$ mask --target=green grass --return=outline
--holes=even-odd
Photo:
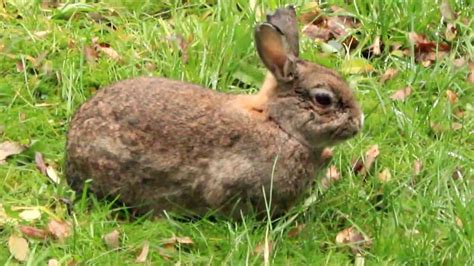
[[[302,57],[339,70],[348,58],[360,58],[363,48],[369,46],[378,34],[386,45],[382,55],[369,60],[377,71],[367,74],[346,75],[355,90],[366,115],[366,125],[359,136],[335,148],[333,162],[341,172],[342,180],[323,192],[315,187],[311,192],[317,198],[306,211],[297,207],[288,218],[271,223],[246,216],[244,222],[199,220],[192,222],[181,222],[171,218],[156,220],[145,218],[136,220],[120,217],[121,212],[109,203],[76,195],[74,218],[70,216],[59,198],[73,198],[73,193],[65,183],[56,186],[36,169],[33,155],[38,151],[62,174],[66,130],[71,116],[77,107],[101,87],[118,80],[141,75],[154,75],[189,81],[220,91],[254,93],[264,72],[253,47],[252,29],[258,19],[247,1],[196,0],[183,4],[176,0],[138,2],[133,0],[111,1],[91,5],[93,9],[66,19],[48,17],[59,13],[41,10],[38,1],[16,1],[0,4],[0,59],[0,127],[0,142],[10,140],[30,145],[29,149],[0,166],[0,202],[11,217],[19,217],[12,207],[25,206],[45,206],[55,215],[75,224],[74,234],[65,241],[28,239],[31,248],[28,265],[44,265],[53,257],[64,264],[73,259],[83,265],[132,265],[144,240],[150,241],[149,261],[154,264],[262,264],[264,259],[254,253],[255,247],[268,237],[273,244],[269,262],[276,265],[337,265],[354,263],[354,257],[349,250],[334,243],[337,233],[352,225],[371,237],[373,244],[362,253],[368,265],[415,264],[474,265],[474,193],[473,189],[474,153],[474,87],[467,80],[469,67],[456,68],[453,64],[454,58],[474,59],[473,3],[465,0],[450,1],[453,8],[470,21],[457,24],[459,36],[452,42],[450,55],[427,68],[415,63],[412,56],[399,57],[389,54],[389,43],[398,42],[409,48],[408,32],[425,33],[430,40],[441,41],[445,30],[437,1],[426,0],[386,1],[357,1],[348,5],[343,0],[327,2],[346,8],[363,23],[357,34],[361,45],[346,55],[325,54],[312,40],[302,36]],[[90,44],[93,37],[111,45],[121,56],[120,63],[102,56],[96,64],[88,64],[82,49]],[[381,153],[366,179],[351,172],[351,160],[362,156],[372,144],[379,144]],[[163,241],[173,235],[192,237],[194,246],[178,248],[167,261],[159,252]],[[7,248],[8,237],[19,230],[12,222],[0,226],[0,262],[17,265]],[[116,228],[122,233],[120,250],[108,251],[101,237]],[[181,35],[188,43],[188,62],[184,63],[176,43],[168,40],[171,35]],[[404,102],[394,102],[389,97],[395,91],[410,85],[414,93]],[[399,75],[385,84],[379,82],[380,75],[389,67],[399,69]],[[109,18],[116,30],[104,23],[97,23],[88,17],[93,11]],[[303,232],[293,239],[286,235],[296,222],[307,224]],[[379,182],[376,175],[386,167],[392,173],[392,181],[385,183]],[[455,105],[446,100],[446,89],[454,91],[460,97]],[[269,0],[261,8],[267,11],[288,2]],[[46,51],[47,57],[36,67],[27,57],[35,57]],[[413,163],[416,159],[423,162],[423,171],[414,178]],[[51,217],[43,212],[42,218],[30,224],[42,228]],[[25,72],[17,72],[16,65],[20,60],[25,63]],[[464,119],[454,116],[453,112],[460,108],[465,111]],[[452,178],[455,169],[461,169],[463,179]],[[43,38],[35,37],[35,31],[51,31]],[[462,123],[462,130],[450,130],[452,123]],[[431,128],[433,122],[442,129],[436,131]],[[300,8],[305,1],[297,0],[295,4]],[[455,224],[459,218],[463,226]]]

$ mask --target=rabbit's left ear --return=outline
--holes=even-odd
[[[267,23],[262,23],[255,28],[255,40],[258,53],[262,61],[275,77],[278,82],[289,82],[295,79],[296,67],[296,56],[292,53],[287,40],[283,33],[277,28],[271,24]]]

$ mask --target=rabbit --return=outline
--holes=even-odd
[[[184,82],[158,77],[141,77],[120,81],[99,91],[78,109],[71,120],[67,137],[65,165],[67,181],[73,190],[80,192],[86,188],[99,198],[112,197],[139,213],[149,213],[159,217],[165,212],[202,216],[210,212],[228,217],[239,217],[252,214],[279,215],[286,213],[312,184],[323,165],[322,149],[352,138],[360,131],[363,123],[363,113],[349,86],[337,72],[299,58],[299,39],[294,6],[288,6],[268,15],[267,21],[256,25],[254,32],[255,45],[258,55],[268,71],[260,91],[254,95],[227,94]]]

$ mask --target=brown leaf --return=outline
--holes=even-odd
[[[413,168],[414,176],[416,176],[420,174],[423,168],[423,164],[422,164],[421,160],[415,160],[413,164]]]
[[[474,84],[474,62],[470,62],[469,65],[470,69],[470,73],[468,78],[468,82],[472,84]]]
[[[384,83],[389,80],[393,78],[398,74],[398,70],[394,68],[388,68],[381,77],[380,80],[383,84]]]
[[[404,101],[407,97],[411,95],[412,91],[412,87],[410,86],[408,86],[404,88],[397,91],[390,96],[391,99],[397,101]]]
[[[322,162],[323,160],[323,163],[329,162],[332,158],[333,156],[333,152],[331,148],[324,148],[320,156],[321,160]]]
[[[456,19],[457,18],[457,14],[454,12],[449,3],[449,0],[442,0],[442,2],[440,6],[440,11],[443,18],[448,21],[452,21]]]
[[[48,266],[58,266],[60,265],[58,260],[54,259],[50,259],[48,262]]]
[[[461,58],[457,58],[453,60],[453,66],[457,68],[459,68],[463,67],[466,63],[466,61],[464,57],[459,57]]]
[[[48,35],[51,31],[47,30],[43,31],[37,31],[33,33],[34,36],[40,39],[42,39]]]
[[[190,245],[194,244],[194,243],[190,237],[176,237],[174,234],[171,238],[163,240],[162,242],[164,247],[173,247],[177,244]]]
[[[7,142],[0,143],[0,165],[5,164],[8,157],[14,155],[19,154],[25,150],[25,148],[24,146],[17,143],[16,142],[6,141]]]
[[[115,50],[107,44],[100,44],[96,46],[96,50],[102,53],[103,53],[111,59],[116,61],[120,61],[121,59],[121,57],[116,50]]]
[[[451,23],[448,23],[446,28],[445,35],[447,41],[449,42],[453,41],[456,37],[457,33],[457,30],[455,25]]]
[[[294,238],[296,237],[302,232],[306,225],[304,224],[297,224],[296,226],[289,230],[287,234],[289,238]]]
[[[17,60],[16,64],[16,68],[17,72],[20,72],[18,73],[24,72],[25,68],[24,61],[22,60]]]
[[[379,173],[378,178],[382,183],[386,183],[390,181],[392,177],[389,169],[387,168],[385,168]]]
[[[309,25],[304,26],[302,30],[303,34],[304,34],[309,38],[313,40],[321,40],[325,42],[329,41],[333,36],[331,32],[328,28],[321,27],[317,25],[311,24],[307,24]]]
[[[48,230],[52,236],[60,241],[64,241],[65,239],[71,235],[71,227],[69,223],[65,221],[51,220],[50,220],[48,224]]]
[[[254,252],[256,255],[265,256],[265,254],[271,254],[273,250],[273,243],[270,241],[264,241],[261,243],[257,244],[254,250]]]
[[[361,253],[363,248],[368,248],[371,244],[371,240],[367,238],[354,227],[350,227],[345,229],[337,234],[335,242],[340,245],[346,245],[350,246],[353,253],[354,254],[359,254]]]
[[[46,171],[47,175],[53,183],[58,184],[60,183],[60,179],[55,170],[52,166],[47,166]]]
[[[446,94],[448,101],[452,104],[456,104],[458,100],[457,94],[451,90],[449,88],[447,91],[446,89]]]
[[[25,235],[32,238],[40,239],[43,240],[48,238],[49,232],[43,229],[41,229],[31,226],[21,225],[20,227],[20,231]]]
[[[451,125],[451,129],[455,131],[457,131],[463,128],[463,125],[461,123],[453,122]]]
[[[47,167],[44,161],[42,153],[38,152],[36,152],[35,155],[35,161],[37,169],[44,175],[48,174],[46,172]]]
[[[415,47],[415,59],[417,62],[421,62],[423,66],[427,67],[437,60],[441,59],[447,55],[450,50],[450,45],[443,43],[438,44],[432,41],[427,40],[426,36],[422,34],[418,34],[414,32],[409,32],[409,39]]]
[[[374,40],[374,42],[371,47],[372,54],[375,55],[380,55],[381,53],[381,43],[380,36],[377,35]]]
[[[9,238],[8,243],[8,247],[10,252],[16,260],[22,262],[27,260],[29,253],[29,246],[27,240],[21,237],[15,235],[11,235]]]
[[[302,8],[301,14],[299,18],[300,22],[305,25],[308,24],[318,24],[322,22],[323,18],[321,15],[321,10],[319,7],[318,3],[314,1],[313,1],[306,3]]]
[[[455,180],[461,180],[463,179],[463,175],[462,170],[460,167],[456,167],[452,175],[452,178]]]
[[[463,225],[463,224],[462,220],[458,217],[456,215],[455,220],[456,225],[460,227],[461,228],[465,227]]]
[[[135,261],[137,263],[142,263],[146,262],[149,251],[149,241],[145,240],[143,244],[143,246],[141,252],[137,257]]]
[[[371,168],[373,163],[380,153],[378,145],[372,145],[366,152],[366,153],[363,160],[358,160],[353,166],[353,171],[357,174],[366,175]]]
[[[169,41],[176,44],[180,52],[181,56],[182,62],[186,64],[187,63],[189,59],[188,50],[188,42],[191,40],[186,40],[183,36],[178,34],[175,34],[168,37],[168,41]]]
[[[109,249],[116,249],[120,247],[120,233],[118,230],[114,229],[113,231],[103,236],[103,239],[105,243]]]
[[[30,208],[32,209],[27,209],[22,211],[19,215],[20,218],[25,221],[33,221],[41,218],[41,213],[38,208]]]
[[[98,60],[98,56],[97,52],[93,47],[89,46],[85,46],[84,49],[84,54],[86,59],[89,64],[93,64],[94,63]]]

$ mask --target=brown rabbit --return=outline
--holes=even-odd
[[[121,81],[100,91],[80,108],[71,121],[67,140],[66,173],[69,184],[77,191],[82,191],[86,179],[93,179],[87,188],[100,197],[118,197],[121,202],[141,212],[153,211],[158,216],[165,210],[185,214],[202,215],[212,210],[224,215],[237,217],[250,212],[280,214],[288,210],[315,178],[315,174],[322,163],[321,153],[324,148],[352,137],[360,130],[363,122],[363,114],[346,82],[334,71],[298,58],[298,35],[295,10],[291,7],[278,9],[273,15],[269,15],[266,22],[256,26],[255,39],[258,54],[269,72],[258,95],[232,95],[221,93],[195,85],[163,78],[138,78]]]

